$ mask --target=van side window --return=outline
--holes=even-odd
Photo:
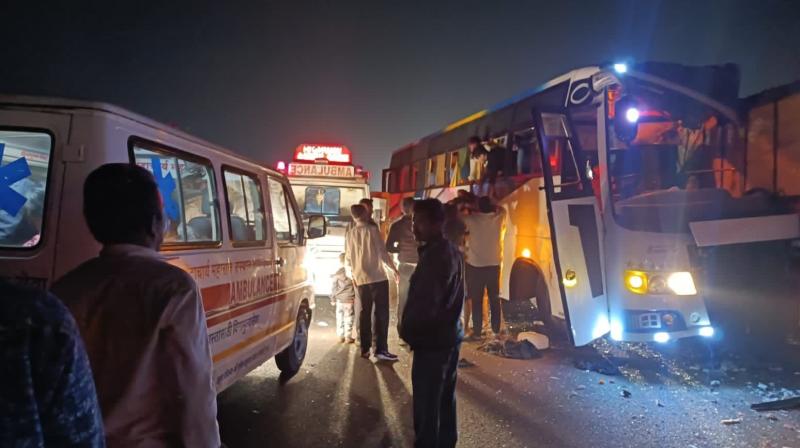
[[[53,143],[52,137],[48,133],[18,130],[0,130],[0,248],[32,248],[38,246],[42,232],[45,196],[49,164]]]
[[[292,224],[296,225],[296,219],[292,219],[294,216],[290,209],[291,205],[287,197],[282,183],[274,178],[269,177],[268,182],[271,208],[276,237],[279,243],[296,243],[295,239],[296,232],[293,233]]]
[[[165,216],[167,220],[166,230],[164,239],[165,243],[203,243],[220,241],[219,220],[217,211],[213,172],[209,163],[188,160],[154,145],[136,142],[131,145],[135,163],[153,173],[163,200]]]
[[[266,237],[262,195],[258,180],[255,176],[233,172],[227,169],[223,169],[226,196],[231,240],[235,242],[261,242],[266,241]]]

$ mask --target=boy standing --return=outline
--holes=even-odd
[[[354,343],[355,339],[352,336],[352,332],[354,317],[355,290],[352,279],[348,277],[345,267],[345,254],[341,253],[339,257],[341,266],[332,276],[331,301],[331,305],[335,305],[336,317],[336,331],[339,338],[340,342]]]

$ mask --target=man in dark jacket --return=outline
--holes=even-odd
[[[460,318],[465,295],[463,258],[457,246],[444,238],[442,228],[445,217],[442,203],[435,199],[426,199],[415,203],[413,222],[414,237],[421,243],[417,268],[411,278],[408,297],[401,323],[400,335],[409,345],[413,352],[412,380],[415,439],[415,447],[455,447],[457,438],[455,388],[460,345],[463,338],[463,330]]]

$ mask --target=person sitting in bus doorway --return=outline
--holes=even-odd
[[[407,197],[402,200],[401,204],[403,216],[392,224],[390,228],[386,243],[387,251],[396,254],[397,257],[399,277],[398,282],[397,325],[398,334],[400,328],[400,324],[407,297],[410,278],[416,267],[418,259],[417,249],[418,245],[413,233],[412,224],[412,217],[415,200],[413,197]]]
[[[473,136],[468,139],[468,145],[470,170],[468,179],[473,186],[473,188],[477,184],[479,189],[484,176],[484,167],[488,153],[479,136]]]
[[[102,411],[108,446],[163,446],[220,447],[220,438],[216,415],[216,393],[212,379],[212,363],[203,304],[198,287],[191,276],[180,268],[171,265],[157,252],[163,240],[165,221],[162,201],[155,179],[148,170],[132,164],[115,163],[101,166],[88,175],[83,188],[83,213],[90,232],[103,247],[98,257],[88,260],[55,282],[53,289],[74,315],[87,348]]]
[[[384,268],[390,269],[397,277],[398,273],[389,255],[377,226],[371,223],[367,208],[358,204],[351,207],[351,212],[356,225],[347,232],[345,238],[346,263],[351,269],[361,307],[359,314],[359,328],[362,357],[369,358],[372,342],[373,324],[373,311],[375,319],[376,346],[374,356],[381,361],[396,361],[398,357],[388,351],[389,299],[389,282]]]
[[[464,335],[461,320],[461,315],[465,294],[463,257],[458,247],[443,236],[445,213],[440,201],[436,199],[424,199],[415,204],[413,219],[413,229],[415,237],[421,244],[419,248],[419,263],[410,280],[408,301],[402,318],[400,335],[410,346],[413,354],[412,379],[413,412],[416,447],[454,447],[457,442],[456,400],[455,393],[460,346]]]
[[[499,334],[501,321],[501,310],[499,294],[499,280],[501,256],[501,235],[505,222],[506,213],[504,208],[495,206],[489,197],[485,196],[478,199],[478,211],[463,218],[467,230],[468,238],[466,256],[466,270],[467,296],[472,306],[471,314],[473,332],[469,340],[480,340],[483,323],[483,302],[484,290],[487,294],[491,317],[491,327],[495,335]]]
[[[44,291],[12,284],[0,280],[0,355],[3,367],[0,376],[0,447],[72,447],[101,448],[105,446],[102,419],[88,358],[76,324],[69,311],[57,297]]]

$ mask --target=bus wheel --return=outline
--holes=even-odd
[[[289,379],[298,372],[304,360],[307,350],[310,318],[308,310],[303,305],[298,313],[293,339],[291,344],[281,352],[275,356],[276,365],[281,370],[283,379]]]

